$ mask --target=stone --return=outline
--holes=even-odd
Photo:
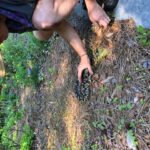
[[[148,0],[119,0],[119,2],[116,8],[115,13],[116,20],[123,20],[131,18],[133,18],[137,26],[141,25],[145,27],[146,28],[150,28],[150,18],[149,20],[150,13],[149,8],[150,10],[150,1]]]

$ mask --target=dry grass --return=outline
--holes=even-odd
[[[0,77],[4,77],[5,75],[5,69],[3,61],[1,54],[0,52]]]
[[[82,132],[82,128],[84,124],[82,123],[84,122],[82,116],[83,118],[83,114],[84,110],[83,108],[79,103],[79,102],[74,99],[75,98],[70,95],[67,100],[67,105],[64,116],[64,120],[66,128],[68,143],[70,146],[70,147],[72,150],[81,149],[82,145],[84,141],[84,136]]]
[[[148,108],[150,107],[150,73],[148,69],[144,69],[142,66],[143,61],[150,59],[149,51],[150,47],[144,47],[140,45],[138,41],[136,28],[133,20],[119,21],[114,23],[106,30],[105,30],[94,25],[93,29],[94,33],[91,39],[91,46],[93,50],[93,53],[96,71],[96,82],[92,86],[93,90],[92,99],[95,98],[96,101],[93,102],[95,105],[91,107],[91,111],[93,111],[96,115],[95,119],[101,122],[103,120],[105,123],[105,132],[101,131],[102,136],[101,140],[94,140],[99,146],[103,145],[102,148],[119,150],[117,149],[128,149],[126,141],[126,133],[129,128],[131,122],[134,121],[136,125],[133,127],[136,137],[138,141],[138,145],[139,149],[148,150],[150,147],[148,140],[150,131],[150,117],[149,119],[150,112]],[[100,55],[99,50],[104,50],[102,49],[108,50],[107,54],[103,59],[99,59]],[[130,103],[132,107],[121,111],[121,105],[125,105]],[[123,120],[123,124],[120,124],[121,120]],[[118,102],[114,102],[116,98]],[[118,131],[118,127],[122,127]],[[103,138],[106,139],[102,142]],[[143,101],[143,103],[140,102]]]

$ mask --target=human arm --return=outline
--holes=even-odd
[[[96,0],[85,0],[85,2],[87,9],[89,17],[91,21],[91,22],[96,23],[101,26],[105,27],[106,28],[110,21],[109,17],[108,16],[102,8],[101,5],[100,7]]]
[[[72,47],[77,53],[79,55],[80,59],[80,63],[78,67],[78,78],[81,83],[82,78],[81,80],[81,78],[83,70],[87,68],[90,74],[93,74],[92,67],[91,69],[90,61],[85,48],[84,45],[81,40],[77,33],[70,25],[70,24],[65,21],[60,22],[58,25],[57,24],[54,28],[54,30],[60,34]]]

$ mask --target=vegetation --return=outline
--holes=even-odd
[[[0,46],[2,54],[3,54],[5,62],[7,65],[7,70],[9,70],[7,74],[9,76],[13,76],[13,80],[15,80],[15,83],[23,86],[24,85],[34,85],[38,83],[39,63],[39,57],[43,55],[44,54],[44,50],[47,46],[47,43],[40,42],[35,39],[30,32],[29,34],[14,35],[10,35],[10,36],[5,43]]]
[[[20,149],[21,150],[29,150],[32,143],[33,132],[32,131],[28,125],[25,125],[23,129],[23,133],[21,139],[20,146],[21,144]]]
[[[64,146],[60,149],[63,150],[72,150],[68,147],[66,147]]]
[[[19,89],[29,86],[36,87],[41,81],[41,77],[39,72],[40,66],[39,68],[40,61],[39,63],[38,58],[39,56],[44,54],[44,51],[41,51],[47,47],[47,43],[39,42],[33,37],[31,33],[28,33],[19,35],[18,34],[10,35],[7,41],[0,45],[1,52],[3,55],[4,60],[6,65],[6,72],[7,72],[6,76],[2,79],[0,79],[0,93],[0,120],[1,118],[0,127],[0,138],[1,144],[3,149],[16,150],[18,149],[23,150],[29,150],[32,143],[33,133],[32,129],[30,127],[27,123],[23,124],[22,125],[20,130],[19,124],[21,124],[21,120],[23,120],[25,114],[25,110],[22,107],[20,103]]]
[[[138,33],[138,38],[141,45],[146,46],[150,46],[150,30],[146,30],[143,26],[139,26],[137,29]]]

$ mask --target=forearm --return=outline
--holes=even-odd
[[[96,0],[85,0],[85,3],[91,3],[96,2]]]
[[[84,45],[81,40],[76,31],[72,28],[70,24],[65,21],[62,21],[62,22],[54,27],[54,30],[60,34],[72,47],[77,53],[80,57],[84,55],[85,53],[86,55],[86,51]]]
[[[82,73],[84,69],[88,69],[89,73],[92,74],[93,74],[92,67],[91,69],[90,61],[86,52],[84,45],[81,40],[77,33],[70,25],[70,24],[65,21],[62,21],[60,24],[54,27],[54,30],[60,34],[64,39],[68,41],[68,42],[78,54],[79,55],[81,59],[80,58],[80,62],[78,66],[78,79],[81,83],[82,81]]]

